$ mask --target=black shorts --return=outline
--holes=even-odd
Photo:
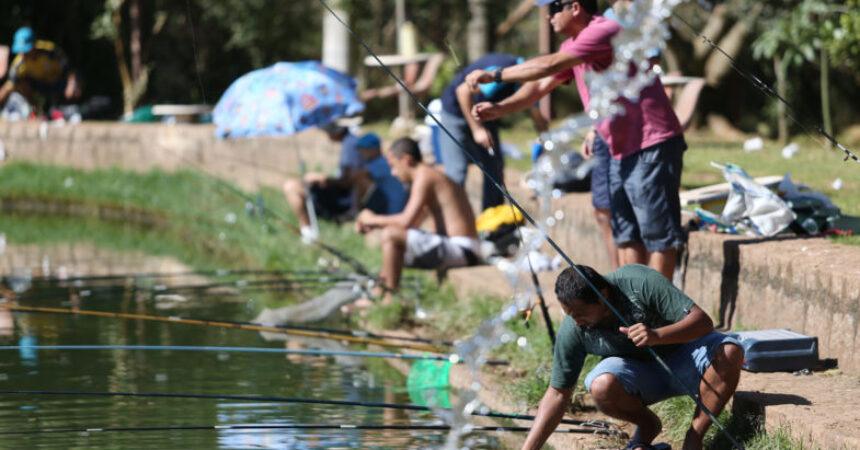
[[[330,220],[341,217],[348,212],[352,206],[354,199],[352,189],[330,186],[324,186],[314,185],[310,187],[310,194],[317,216],[321,218]]]

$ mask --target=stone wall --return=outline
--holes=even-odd
[[[860,370],[858,322],[860,318],[860,248],[832,243],[822,238],[784,237],[765,239],[693,231],[688,240],[689,257],[684,278],[684,291],[714,318],[715,325],[737,329],[787,328],[800,333],[818,337],[820,358],[837,358],[841,369],[846,372]],[[609,266],[598,229],[591,214],[589,194],[569,194],[557,200],[552,209],[564,211],[566,217],[550,230],[550,235],[575,262],[591,265],[602,271]]]
[[[111,167],[142,171],[158,168],[169,170],[192,168],[235,182],[245,189],[254,189],[260,185],[279,187],[287,176],[299,173],[298,154],[303,159],[308,170],[332,170],[337,166],[339,145],[330,141],[323,132],[312,129],[291,137],[225,140],[214,137],[214,125],[168,124],[127,124],[88,122],[73,126],[57,126],[34,123],[12,123],[0,121],[0,137],[9,160],[45,163],[87,169]]]
[[[757,239],[697,232],[690,235],[685,289],[719,324],[743,329],[787,328],[819,338],[821,358],[837,358],[843,371],[860,370],[860,357],[854,354],[860,347],[857,328],[860,311],[860,248],[833,244],[823,239],[811,238]],[[132,170],[192,168],[225,178],[249,189],[259,184],[279,187],[286,174],[298,172],[295,147],[299,147],[309,168],[334,168],[337,163],[337,147],[318,131],[308,130],[294,138],[223,141],[214,138],[212,126],[187,125],[87,123],[72,127],[48,127],[43,133],[37,124],[12,124],[0,122],[0,137],[11,160],[68,165],[85,169],[114,166]],[[575,262],[589,264],[602,271],[608,270],[609,265],[598,229],[593,219],[589,194],[569,194],[553,201],[552,211],[562,210],[564,216],[550,231],[551,237]],[[519,184],[519,175],[509,171],[507,181],[515,198],[536,218],[538,203]],[[480,202],[480,173],[472,167],[467,188],[474,206]]]

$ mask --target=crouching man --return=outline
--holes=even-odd
[[[588,266],[578,265],[578,269],[620,313],[631,326],[626,328],[573,268],[567,268],[558,276],[555,292],[566,315],[557,336],[551,382],[540,404],[536,419],[523,448],[536,449],[541,447],[558,424],[570,403],[570,399],[587,354],[599,355],[604,359],[585,377],[585,384],[600,411],[614,418],[634,423],[637,428],[627,449],[652,449],[651,443],[661,431],[661,421],[647,406],[687,392],[654,359],[645,347],[651,346],[683,382],[716,417],[737,388],[744,353],[736,340],[714,331],[711,318],[688,297],[657,271],[642,265],[626,265],[603,277]],[[685,437],[684,449],[699,449],[712,420],[698,407]]]

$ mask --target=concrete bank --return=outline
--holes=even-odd
[[[765,239],[701,232],[691,232],[688,243],[689,258],[684,279],[686,293],[711,315],[717,325],[726,328],[758,329],[785,328],[819,338],[820,358],[837,358],[841,371],[848,373],[860,371],[860,335],[857,330],[860,317],[860,248],[832,243],[822,238],[781,237]],[[590,193],[566,195],[553,201],[552,211],[561,210],[565,215],[550,231],[550,236],[575,262],[590,265],[601,271],[608,270],[609,264],[599,231],[591,214]],[[509,292],[500,275],[495,282],[483,281],[480,290],[487,292],[487,286],[497,286],[493,292],[504,295]],[[541,277],[543,288],[551,305],[556,302],[552,293],[554,276],[547,274]],[[468,278],[468,272],[483,268],[452,270],[452,279]],[[483,269],[480,276],[485,280],[492,275]],[[525,202],[526,207],[533,207],[537,202]]]
[[[297,150],[309,170],[335,167],[340,147],[329,140],[324,133],[315,129],[305,131],[293,137],[225,140],[215,138],[213,125],[163,124],[128,124],[101,122],[86,122],[76,125],[57,126],[34,123],[13,123],[0,121],[0,138],[9,160],[68,166],[84,169],[115,167],[137,171],[146,171],[156,168],[174,170],[183,168],[199,170],[235,183],[246,189],[254,189],[261,185],[279,187],[287,176],[299,173]]]

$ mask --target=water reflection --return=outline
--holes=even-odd
[[[348,357],[327,358],[301,355],[255,354],[229,354],[214,352],[115,350],[77,351],[32,349],[31,345],[189,345],[269,347],[284,345],[280,342],[267,342],[256,332],[242,330],[87,316],[17,313],[0,316],[0,345],[21,345],[19,352],[0,353],[0,389],[185,393],[271,396],[330,399],[367,402],[410,403],[402,388],[406,380],[390,371],[378,376],[363,366],[361,359]],[[376,424],[399,425],[439,423],[430,413],[326,405],[215,401],[207,399],[149,398],[29,395],[5,396],[0,403],[0,431],[108,427],[147,427],[246,424]],[[408,430],[266,430],[171,431],[49,434],[16,436],[14,448],[45,446],[53,447],[188,448],[421,448],[442,443],[444,431],[414,433]],[[55,282],[36,282],[26,293],[26,306],[74,308],[152,315],[170,315],[170,310],[157,309],[155,300],[135,295],[133,287],[110,286],[110,295],[68,297],[69,290]],[[208,296],[198,298],[191,294],[182,303],[181,314],[223,320],[248,321],[256,311],[249,311],[246,301]],[[292,348],[330,348],[338,342],[304,338],[291,339],[287,345]],[[100,286],[82,286],[75,292],[94,291]],[[45,294],[67,293],[67,297]]]

